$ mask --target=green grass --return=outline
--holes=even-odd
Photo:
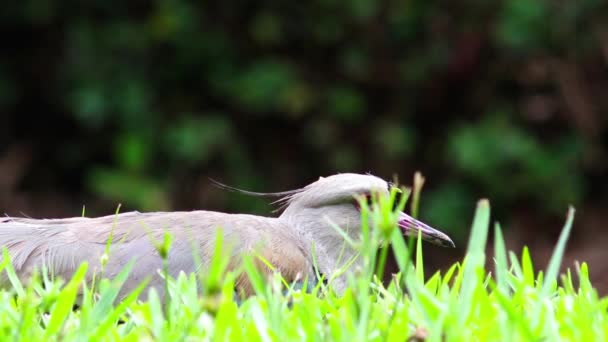
[[[0,271],[7,273],[13,287],[0,292],[0,339],[36,341],[158,340],[169,341],[193,340],[268,341],[422,341],[608,341],[608,299],[599,297],[589,280],[588,266],[584,263],[559,276],[559,270],[566,242],[572,228],[574,209],[569,210],[564,228],[546,272],[534,270],[528,249],[524,249],[520,256],[506,250],[499,224],[495,225],[494,255],[486,257],[485,252],[490,223],[490,205],[486,199],[478,202],[465,258],[443,273],[425,274],[423,264],[423,242],[405,240],[395,227],[396,217],[392,209],[397,197],[394,191],[389,198],[376,198],[369,211],[362,202],[364,216],[370,216],[378,229],[363,227],[364,240],[351,242],[358,248],[366,266],[349,280],[351,285],[343,296],[338,297],[322,284],[306,291],[283,291],[284,284],[278,275],[268,282],[256,272],[250,259],[242,266],[250,277],[258,294],[237,305],[233,300],[234,274],[225,272],[225,263],[217,257],[208,273],[200,276],[182,274],[176,279],[166,279],[171,299],[162,304],[154,290],[147,301],[137,300],[143,286],[123,300],[117,301],[118,289],[125,280],[131,264],[114,280],[97,279],[94,291],[83,284],[87,265],[83,263],[72,279],[64,284],[39,277],[26,285],[19,283],[5,253]],[[376,248],[390,241],[401,271],[387,287],[378,281],[383,271],[388,248]],[[404,208],[409,189],[405,188],[397,209]],[[422,180],[412,192],[415,200],[419,199]],[[486,268],[487,257],[495,264],[493,275]],[[158,249],[171,247],[168,236]],[[413,244],[418,245],[412,259]],[[72,310],[78,300],[80,308]]]

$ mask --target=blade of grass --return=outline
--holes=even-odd
[[[535,277],[532,259],[530,255],[529,249],[525,245],[522,250],[521,263],[523,275],[523,281],[527,286],[534,287],[535,283]]]
[[[473,223],[467,251],[467,259],[464,265],[464,273],[461,286],[460,301],[460,308],[462,313],[458,318],[460,325],[464,324],[470,313],[473,305],[472,298],[476,287],[480,285],[480,280],[478,276],[479,270],[483,268],[485,261],[485,248],[489,226],[490,218],[490,206],[487,199],[483,199],[478,202]]]
[[[112,280],[110,285],[104,289],[100,296],[99,300],[95,304],[92,314],[92,318],[99,317],[103,317],[109,313],[119,293],[134,265],[136,261],[132,260],[127,263],[127,264],[116,277]],[[143,282],[147,283],[148,279]]]
[[[417,279],[420,283],[420,284],[424,284],[425,280],[424,273],[424,267],[422,249],[422,244],[421,231],[419,230],[418,232],[416,250],[416,264],[415,268]]]
[[[87,262],[82,262],[79,267],[69,282],[61,292],[57,300],[51,313],[51,317],[45,332],[44,340],[48,340],[58,332],[64,324],[74,305],[78,289],[86,274],[88,266]]]
[[[494,252],[495,252],[495,270],[498,289],[504,294],[508,294],[508,288],[507,275],[509,271],[508,268],[507,255],[505,246],[504,239],[500,225],[496,222],[495,227]]]
[[[90,336],[89,341],[97,341],[101,339],[103,335],[108,333],[116,323],[120,317],[132,303],[134,303],[147,285],[147,282],[142,282],[135,290],[130,293],[127,297],[120,301],[119,305],[114,309],[98,317],[103,319],[99,324],[93,331]]]
[[[425,181],[425,179],[419,171],[418,171],[414,174],[413,189],[413,195],[411,209],[411,213],[412,217],[416,218],[418,217],[420,198],[421,191]]]
[[[540,328],[539,319],[542,308],[545,302],[545,298],[548,298],[556,282],[565,251],[566,244],[572,228],[574,218],[575,210],[571,205],[568,210],[566,222],[561,233],[556,246],[549,262],[541,291],[539,300],[536,303],[534,311],[535,322],[534,326],[537,330]]]
[[[4,245],[3,247],[3,261],[1,267],[0,265],[0,270],[5,269],[10,282],[19,297],[24,297],[25,293],[23,286],[17,275],[13,266],[11,260],[8,250]]]
[[[546,272],[545,281],[543,285],[542,295],[545,297],[549,294],[553,282],[557,280],[557,276],[560,268],[565,251],[566,244],[570,234],[572,227],[574,218],[575,210],[573,207],[570,207],[567,216],[567,220],[561,233],[557,244],[551,258]]]

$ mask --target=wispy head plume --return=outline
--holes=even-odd
[[[282,210],[289,205],[294,196],[300,193],[306,189],[306,187],[297,189],[279,192],[255,192],[237,188],[222,183],[211,178],[208,179],[215,185],[220,188],[228,191],[241,193],[247,195],[261,197],[280,197],[271,203],[273,205],[280,205],[277,209],[273,210],[273,212],[278,212]]]

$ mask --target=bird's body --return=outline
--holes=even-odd
[[[239,253],[261,256],[276,267],[288,279],[303,278],[312,273],[313,268],[304,246],[279,219],[240,214],[229,214],[207,211],[161,212],[147,213],[131,212],[94,218],[47,219],[43,220],[16,218],[0,219],[0,246],[7,246],[14,267],[20,277],[27,280],[36,267],[39,271],[43,265],[55,276],[68,280],[82,261],[88,261],[90,270],[89,276],[101,270],[101,262],[110,236],[112,243],[106,264],[103,268],[103,275],[113,279],[133,258],[136,263],[122,292],[127,293],[147,277],[152,276],[150,286],[154,286],[162,294],[162,279],[154,273],[162,268],[162,260],[157,247],[162,240],[165,232],[169,232],[173,238],[168,257],[170,275],[176,277],[181,270],[187,274],[207,267],[215,251],[217,233],[220,228],[227,252],[232,249],[235,258],[233,267],[237,266]],[[246,294],[252,294],[245,277],[238,279],[238,284]],[[6,284],[6,274],[0,276],[0,285]],[[201,264],[197,264],[197,256]]]
[[[94,218],[79,217],[63,219],[0,218],[0,247],[7,248],[17,275],[23,280],[27,280],[35,269],[45,268],[55,276],[69,279],[82,261],[89,262],[89,279],[95,271],[101,271],[101,261],[110,238],[111,244],[107,261],[103,268],[103,276],[113,278],[133,259],[135,264],[122,290],[124,295],[135,288],[146,278],[150,278],[150,285],[163,294],[162,279],[157,271],[163,267],[157,246],[168,231],[173,238],[168,257],[169,274],[175,277],[180,272],[204,272],[214,254],[218,229],[230,254],[230,268],[234,269],[239,265],[242,255],[260,256],[271,264],[288,282],[315,278],[314,260],[319,272],[329,275],[357,252],[344,245],[344,238],[331,224],[342,228],[354,239],[358,239],[360,232],[360,214],[353,195],[368,194],[372,191],[388,193],[388,183],[374,176],[353,174],[341,174],[320,179],[304,188],[279,194],[285,206],[283,213],[277,218],[240,214],[231,214],[208,211],[139,213],[131,212]],[[237,288],[246,295],[253,294],[245,275],[237,279]],[[344,290],[346,283],[344,277],[338,277],[332,287],[339,292]],[[448,239],[444,234],[434,231],[430,238]],[[0,285],[7,285],[6,274],[0,274]],[[270,273],[270,269],[260,264],[262,271]]]

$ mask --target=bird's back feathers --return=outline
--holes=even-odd
[[[17,274],[22,278],[28,278],[35,268],[45,268],[55,276],[69,278],[82,261],[87,261],[93,273],[101,271],[101,259],[110,238],[111,244],[108,262],[103,271],[103,276],[112,277],[117,275],[128,262],[134,259],[136,264],[124,291],[133,289],[148,276],[152,276],[151,285],[161,285],[161,278],[155,274],[163,265],[157,247],[166,231],[171,233],[173,240],[168,256],[170,274],[175,277],[181,271],[190,273],[206,267],[213,256],[217,234],[221,231],[231,258],[238,257],[229,263],[232,268],[238,267],[241,255],[248,254],[255,258],[261,256],[281,271],[286,279],[306,276],[313,269],[303,248],[278,219],[259,216],[202,211],[186,212],[161,212],[147,213],[131,212],[94,218],[79,217],[64,219],[36,219],[8,217],[0,219],[0,245],[7,248]],[[246,278],[241,276],[236,284],[248,295],[252,290]],[[0,285],[6,284],[6,276],[0,275]],[[259,261],[258,266],[268,273],[263,263]],[[155,286],[158,292],[162,292],[162,286]]]

